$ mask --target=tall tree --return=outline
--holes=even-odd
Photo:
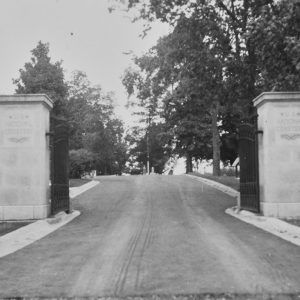
[[[145,135],[143,130],[138,127],[133,127],[127,135],[126,138],[129,144],[129,155],[134,158],[135,161],[139,163],[139,165],[146,166],[148,158],[148,150],[150,154],[149,159],[151,168],[153,168],[156,173],[162,173],[164,168],[165,164],[169,158],[169,153],[165,146],[166,141],[164,136],[165,130],[165,125],[162,123],[151,123],[148,133],[149,135]]]
[[[90,83],[85,73],[81,71],[73,71],[71,80],[68,83],[68,91],[67,112],[71,130],[70,131],[70,149],[78,149],[83,148],[83,138],[86,131],[86,124],[90,118],[92,110],[88,102],[88,98],[90,97]]]
[[[21,94],[47,94],[54,102],[54,106],[53,113],[56,115],[60,115],[64,116],[66,112],[65,108],[67,92],[67,86],[65,80],[61,61],[52,63],[49,54],[49,44],[39,41],[37,46],[31,51],[32,55],[30,62],[25,63],[24,68],[19,70],[20,75],[18,79],[14,79],[13,81],[17,86],[16,93]]]
[[[71,125],[70,140],[70,146],[72,157],[77,160],[77,164],[74,163],[74,174],[79,170],[96,169],[98,173],[105,174],[121,173],[125,165],[127,154],[127,150],[123,135],[124,131],[122,122],[115,117],[113,107],[113,95],[110,93],[105,93],[100,86],[93,86],[89,81],[86,74],[81,71],[74,71],[71,79],[68,83],[69,89],[69,95],[67,105],[68,117]]]
[[[154,161],[149,157],[154,154],[149,152],[153,149],[151,142],[152,131],[158,121],[160,116],[161,104],[159,100],[159,88],[153,80],[152,72],[156,69],[151,65],[152,61],[151,57],[145,55],[139,58],[135,58],[135,63],[138,68],[137,70],[130,68],[126,70],[122,80],[122,82],[126,89],[128,94],[128,106],[135,107],[136,111],[132,114],[138,115],[140,124],[145,128],[144,137],[146,144],[146,164],[148,173],[150,173],[151,167],[155,167],[150,163]],[[135,96],[133,100],[131,96]]]
[[[217,27],[219,19],[213,10],[207,10],[205,15],[192,18],[181,17],[171,34],[161,39],[155,47],[150,50],[148,54],[134,60],[141,72],[132,74],[139,98],[144,97],[152,103],[158,103],[159,98],[164,105],[163,115],[168,125],[169,131],[173,133],[173,139],[176,146],[175,149],[178,153],[187,157],[187,171],[190,171],[192,157],[205,150],[209,153],[212,148],[208,146],[207,138],[210,134],[212,139],[214,163],[214,173],[219,175],[220,157],[220,134],[218,128],[218,123],[221,109],[225,102],[223,78],[222,74],[224,59],[229,50],[229,40],[224,31]],[[208,39],[206,33],[208,25],[213,33]],[[140,73],[146,74],[141,78],[146,78],[146,81],[141,81]]]
[[[259,72],[259,78],[256,85],[262,90],[285,91],[296,91],[300,90],[300,1],[280,1],[271,7],[266,5],[257,17],[249,26],[249,30],[247,38],[251,40],[255,49],[255,54],[257,58],[257,64]]]

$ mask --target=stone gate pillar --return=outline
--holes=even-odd
[[[46,133],[49,132],[50,119],[49,115],[53,105],[52,99],[45,95],[14,95],[10,96],[0,96],[0,220],[11,220],[38,219],[48,217],[50,209],[49,207],[50,189],[49,185],[50,163],[50,154],[49,143]]]
[[[258,96],[253,102],[257,108],[258,116],[258,129],[264,132],[258,136],[259,158],[259,175],[260,197],[260,207],[263,214],[267,216],[271,216],[283,218],[296,217],[300,217],[300,92],[267,92]]]

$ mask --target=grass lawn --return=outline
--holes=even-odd
[[[32,222],[0,222],[0,236],[2,236],[21,227],[25,226],[31,223]]]
[[[91,181],[91,179],[70,179],[69,182],[69,186],[72,187],[77,187],[87,183]]]
[[[284,221],[293,225],[300,227],[300,219],[283,219]]]
[[[220,183],[228,186],[238,191],[239,191],[239,179],[233,176],[214,176],[210,174],[203,174],[205,175],[195,172],[191,172],[193,173],[188,173],[195,176],[202,177],[208,179],[213,180]]]

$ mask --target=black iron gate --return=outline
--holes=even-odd
[[[251,120],[244,123],[239,126],[239,148],[240,170],[240,202],[241,208],[247,210],[259,213],[260,209],[259,196],[259,180],[258,157],[258,145],[257,116],[254,116]]]
[[[51,214],[53,215],[59,212],[64,211],[68,213],[70,212],[69,189],[69,166],[68,168],[69,160],[68,156],[69,148],[69,128],[66,121],[62,119],[55,117],[51,117],[51,184]]]

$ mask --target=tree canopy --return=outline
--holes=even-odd
[[[13,82],[17,85],[16,92],[18,94],[47,94],[54,102],[54,107],[53,111],[55,115],[66,115],[65,107],[68,90],[64,77],[64,74],[61,61],[52,63],[49,54],[49,44],[39,41],[37,46],[31,51],[32,55],[30,62],[25,63],[24,68],[19,70],[20,75],[18,79],[14,79]]]
[[[52,63],[49,54],[49,44],[40,41],[35,49],[31,50],[32,56],[30,62],[25,63],[24,69],[20,69],[20,77],[13,82],[17,85],[16,93],[33,94],[47,94],[54,102],[54,107],[53,111],[54,115],[62,117],[68,122],[70,130],[69,134],[70,146],[70,176],[81,177],[85,172],[89,172],[93,169],[97,170],[99,174],[112,174],[121,173],[125,166],[127,155],[127,148],[123,137],[124,133],[123,124],[114,114],[114,95],[111,93],[105,93],[99,85],[92,85],[83,71],[74,71],[70,82],[65,81],[64,77],[64,73],[61,62]]]
[[[238,123],[251,113],[252,100],[263,91],[274,90],[278,91],[299,90],[300,50],[299,42],[300,30],[300,7],[297,1],[253,0],[215,0],[211,1],[199,0],[192,1],[184,0],[167,0],[157,1],[127,0],[126,4],[128,9],[136,9],[139,13],[138,19],[145,19],[149,24],[156,19],[170,24],[171,28],[170,34],[160,39],[154,47],[145,55],[135,59],[138,70],[128,76],[135,83],[130,87],[129,92],[135,91],[143,106],[147,101],[153,104],[163,103],[162,113],[170,138],[175,146],[174,151],[185,155],[189,161],[190,156],[205,158],[212,156],[214,161],[214,174],[219,175],[220,158],[232,160],[237,151],[235,137]]]
[[[300,5],[298,0],[160,0],[114,0],[114,4],[139,12],[134,20],[143,19],[150,28],[152,21],[157,20],[170,24],[170,33],[157,41],[156,45],[143,55],[134,59],[134,67],[126,70],[122,80],[130,99],[128,104],[136,107],[141,122],[140,129],[133,128],[125,140],[122,122],[114,116],[114,97],[112,93],[105,93],[100,86],[92,85],[84,72],[76,71],[69,82],[65,81],[61,62],[52,63],[49,54],[49,45],[39,42],[36,48],[32,50],[31,60],[21,69],[19,78],[14,80],[17,93],[47,93],[55,102],[54,113],[68,119],[71,128],[70,141],[73,157],[80,162],[80,169],[95,168],[102,173],[119,173],[124,168],[127,157],[135,158],[140,166],[145,165],[147,159],[160,172],[167,155],[178,154],[187,158],[187,172],[191,171],[192,159],[213,159],[214,175],[220,175],[220,159],[233,161],[237,153],[237,128],[244,118],[249,118],[252,112],[252,100],[263,91],[291,91],[300,89]]]
[[[71,129],[70,134],[70,148],[73,154],[77,153],[80,154],[84,153],[88,154],[85,156],[89,163],[84,166],[89,166],[89,170],[95,169],[102,174],[110,174],[121,173],[126,163],[127,151],[126,145],[123,136],[124,132],[123,123],[115,117],[113,103],[114,101],[112,93],[105,93],[100,86],[92,86],[85,73],[81,71],[74,71],[72,78],[68,83],[69,93],[67,105],[68,117]]]

